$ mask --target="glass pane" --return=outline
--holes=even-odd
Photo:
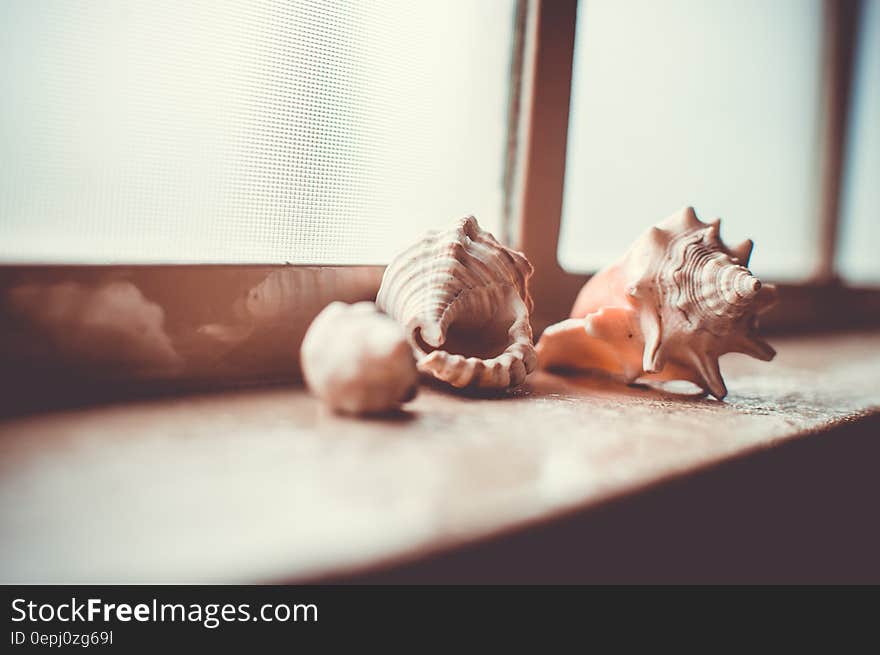
[[[815,257],[814,198],[817,145],[821,4],[819,0],[788,0],[733,2],[725,0],[588,0],[579,7],[563,220],[559,254],[563,267],[586,272],[612,262],[647,227],[684,206],[693,205],[702,219],[721,216],[724,240],[736,242],[750,236],[756,243],[752,266],[757,274],[774,278],[796,278],[812,272]]]
[[[858,57],[853,90],[853,111],[851,117],[845,185],[842,206],[842,237],[838,268],[848,280],[858,283],[880,283],[880,0],[872,0],[864,5],[863,19],[859,36]]]
[[[70,262],[383,263],[420,231],[472,212],[491,231],[500,226],[508,85],[515,0],[456,0],[437,3],[402,0],[262,0],[92,0],[88,1],[4,0],[0,10],[0,261]]]

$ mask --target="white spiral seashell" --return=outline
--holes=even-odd
[[[741,352],[766,361],[775,357],[774,349],[756,336],[757,316],[776,303],[775,286],[762,284],[746,267],[754,244],[749,240],[731,249],[720,240],[720,219],[707,224],[700,221],[689,206],[643,234],[618,263],[599,272],[586,283],[574,304],[570,319],[547,328],[537,346],[541,366],[583,369],[601,369],[621,374],[628,383],[641,378],[660,380],[689,380],[721,400],[727,393],[717,359],[726,352]]]
[[[457,388],[472,387],[502,389],[520,384],[536,365],[530,320],[533,303],[526,287],[533,268],[522,254],[504,247],[489,233],[481,229],[473,216],[458,220],[455,229],[430,232],[395,258],[385,272],[377,299],[378,306],[402,325],[417,358],[419,370]]]
[[[384,412],[396,409],[403,403],[413,399],[417,393],[418,375],[412,351],[400,327],[395,321],[381,313],[373,302],[361,302],[350,305],[342,302],[333,302],[318,315],[309,327],[301,346],[301,363],[306,384],[317,396],[335,411],[351,414],[367,414]]]

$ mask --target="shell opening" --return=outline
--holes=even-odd
[[[516,318],[513,311],[501,311],[497,313],[477,319],[473,316],[461,315],[447,327],[445,338],[439,347],[435,347],[426,342],[418,328],[413,335],[417,347],[425,354],[440,350],[453,354],[482,359],[491,359],[502,354],[511,343],[510,330]]]

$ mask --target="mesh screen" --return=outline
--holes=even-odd
[[[0,14],[0,259],[15,262],[384,263],[417,233],[474,212],[485,227],[496,231],[500,225],[508,84],[514,20],[514,0],[446,0],[442,3],[405,0],[338,1],[96,0],[81,1],[4,0]]]

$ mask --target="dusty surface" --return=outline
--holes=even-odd
[[[5,420],[0,426],[0,582],[239,582],[303,578],[366,566],[474,539],[537,518],[639,489],[655,481],[836,424],[880,408],[880,334],[773,341],[780,354],[770,365],[732,354],[721,361],[731,394],[725,402],[623,386],[602,377],[567,379],[544,373],[531,376],[525,388],[505,398],[464,398],[427,387],[400,416],[366,421],[333,416],[299,388],[281,388],[115,405]]]

